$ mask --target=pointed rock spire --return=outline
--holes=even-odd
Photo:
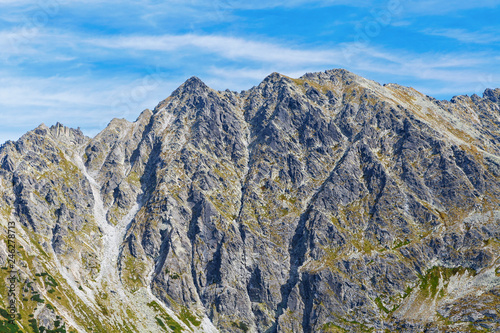
[[[489,89],[489,88],[485,90],[483,94],[483,98],[486,98],[495,103],[500,103],[500,88],[493,89]]]

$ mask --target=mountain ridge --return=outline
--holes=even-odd
[[[300,80],[311,79],[314,81],[318,81],[318,76],[331,73],[344,73],[354,78],[359,78],[365,81],[371,82],[376,85],[384,87],[389,86],[413,90],[418,93],[419,92],[412,88],[393,83],[389,83],[381,84],[375,81],[363,78],[355,74],[344,69],[337,69],[327,70],[323,72],[309,72],[297,79],[292,79],[291,77],[275,72],[268,75],[260,84],[240,93],[228,90],[221,91],[213,90],[221,94],[229,92],[238,95],[243,95],[248,94],[248,92],[269,81],[276,77],[292,80]],[[487,99],[494,103],[498,103],[500,100],[500,88],[484,88],[483,97],[479,97],[476,93],[470,96],[466,95],[455,95],[450,98],[450,100],[438,100],[431,96],[425,95],[428,99],[441,103],[452,102],[464,98],[469,98],[473,100]],[[214,90],[207,85],[197,76],[192,76],[173,91],[171,95],[177,95],[181,93],[185,93],[190,91],[193,81],[195,87],[200,86],[204,89]],[[56,127],[60,126],[71,130],[75,130],[74,128],[68,127],[58,122],[50,127]],[[152,112],[158,112],[159,107],[170,97],[158,103]],[[40,128],[45,129],[47,126],[42,122],[35,130]],[[8,142],[14,142],[18,140],[8,140],[0,145],[3,145]],[[189,86],[188,90],[182,90],[184,86]],[[126,120],[124,118],[113,118],[116,119]],[[149,110],[150,109],[146,109],[142,112]]]

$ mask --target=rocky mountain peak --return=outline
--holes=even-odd
[[[274,72],[266,76],[262,82],[263,83],[275,83],[280,81],[284,79],[286,80],[290,78],[286,76],[277,72]]]
[[[202,93],[206,92],[211,89],[202,81],[202,80],[195,76],[193,76],[184,82],[179,88],[174,91],[173,95],[189,94],[198,93]]]
[[[75,129],[65,126],[58,122],[56,124],[49,127],[43,123],[41,124],[33,130],[25,134],[26,140],[33,139],[34,135],[42,137],[48,136],[52,139],[57,141],[61,143],[78,145],[83,143],[88,139],[79,128]]]
[[[153,111],[155,114],[162,111],[169,109],[178,116],[185,113],[186,109],[182,109],[174,107],[168,107],[171,106],[181,106],[187,104],[199,103],[201,101],[206,99],[209,94],[212,94],[212,96],[216,93],[214,89],[209,88],[204,82],[197,77],[193,76],[182,84],[166,99],[162,101],[157,105]]]
[[[58,122],[47,130],[52,134],[52,136],[61,140],[66,140],[67,142],[71,142],[77,145],[81,144],[86,141],[87,137],[86,138],[80,128],[75,129],[65,126]]]
[[[486,98],[495,103],[500,103],[500,88],[495,88],[497,89],[486,89],[483,94],[483,98]]]

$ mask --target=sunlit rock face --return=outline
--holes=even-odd
[[[390,84],[384,86],[343,70],[331,70],[294,79],[273,72],[257,86],[241,93],[213,90],[193,76],[153,110],[144,110],[134,123],[116,118],[93,139],[58,123],[50,128],[42,124],[15,142],[4,143],[0,149],[0,219],[5,232],[10,222],[16,222],[16,267],[19,271],[16,296],[19,315],[14,325],[3,319],[2,325],[25,332],[44,330],[75,332],[383,332],[474,332],[485,329],[500,330],[500,89],[487,89],[482,96],[457,96],[448,101],[438,101],[411,88]],[[0,265],[8,267],[7,231],[0,242]],[[2,310],[8,307],[7,289],[0,287]],[[10,276],[10,269],[1,269],[3,282]]]

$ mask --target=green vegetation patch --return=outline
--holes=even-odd
[[[38,327],[36,319],[32,319],[28,320],[29,323],[31,328],[33,329],[33,332],[38,333],[40,333],[40,331]]]
[[[384,313],[389,314],[393,312],[398,309],[399,305],[393,305],[392,309],[388,309],[383,303],[380,297],[377,297],[374,301],[379,309],[384,312]],[[390,298],[391,302],[393,300],[392,297]]]
[[[243,322],[241,322],[237,323],[233,321],[231,324],[233,328],[234,327],[237,328],[243,331],[244,332],[248,332],[249,329],[247,324]]]
[[[2,308],[0,308],[0,315],[4,317],[6,319],[10,319],[10,315],[9,315],[8,311]]]
[[[5,333],[22,333],[22,331],[15,323],[13,324],[8,321],[4,320],[0,320],[0,332]]]
[[[391,311],[387,309],[382,302],[380,298],[381,297],[377,297],[375,300],[375,302],[377,306],[379,309],[387,314],[391,313],[389,312]]]
[[[349,332],[345,329],[331,322],[327,323],[322,326],[322,332],[335,333],[345,333]]]
[[[395,250],[399,248],[407,245],[410,244],[410,240],[406,239],[405,241],[400,241],[394,245],[395,246],[391,249]]]
[[[181,325],[174,320],[170,316],[166,314],[163,314],[159,316],[154,317],[159,325],[165,330],[167,330],[165,323],[161,320],[163,319],[171,330],[176,333],[179,333],[183,331]]]
[[[40,298],[40,294],[34,294],[31,298],[31,300],[35,301],[39,303],[43,303],[45,302],[44,300]]]
[[[163,330],[168,331],[167,328],[161,319],[161,317],[160,319],[157,315],[155,318],[158,324]]]
[[[52,287],[57,287],[58,285],[58,284],[52,276],[46,272],[42,272],[44,273],[39,273],[35,274],[35,276],[40,277],[44,277],[44,282],[48,285]]]
[[[372,332],[376,329],[372,328],[371,328],[362,323],[355,321],[351,320],[353,321],[346,320],[345,318],[340,318],[341,321],[347,325],[352,326],[350,327],[355,326],[355,329],[351,329],[351,331],[360,332]]]
[[[404,299],[408,296],[410,295],[413,290],[413,288],[412,288],[409,286],[408,286],[405,291],[405,294],[401,297]]]
[[[183,321],[186,325],[191,326],[191,324],[197,327],[201,325],[201,321],[186,308],[182,308],[181,311],[179,318]]]
[[[9,322],[11,318],[8,311],[2,308],[0,308],[0,315],[6,319],[7,320],[0,320],[0,332],[3,333],[13,333],[22,332],[22,330],[18,327],[16,323],[11,323]]]
[[[183,330],[182,326],[169,315],[166,312],[156,301],[152,301],[152,302],[146,304],[160,314],[155,317],[155,318],[159,326],[165,330],[167,325],[174,333],[179,333],[183,331]]]
[[[438,292],[440,292],[439,296],[444,296],[444,289],[438,291],[440,279],[443,279],[443,283],[445,287],[447,286],[450,278],[455,275],[459,274],[461,275],[467,272],[473,276],[477,275],[474,269],[461,267],[448,268],[444,267],[434,266],[427,272],[425,276],[419,276],[420,280],[421,280],[420,289],[422,293],[425,297],[434,297]]]

